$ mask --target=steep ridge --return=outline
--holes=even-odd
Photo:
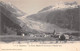
[[[16,18],[19,17],[26,15],[25,14],[25,13],[18,9],[16,7],[9,3],[5,3],[1,1],[0,4],[1,13],[3,14],[13,21],[14,23],[19,24],[20,24],[19,20]]]
[[[27,15],[28,14],[26,14],[20,10],[10,3],[0,2],[0,8],[1,12],[0,10],[1,18],[1,23],[3,28],[2,29],[2,30],[9,29],[10,29],[11,32],[11,29],[17,29],[17,30],[20,29],[18,30],[22,29],[25,33],[34,32],[32,33],[39,32],[35,30],[30,27],[32,22],[27,19],[26,21],[25,19]],[[4,26],[5,26],[5,27],[4,28]],[[14,30],[12,30],[12,31],[13,31]],[[12,34],[13,34],[13,33],[12,32]]]
[[[15,34],[13,31],[16,29],[21,29],[20,23],[21,25],[22,21],[18,19],[17,18],[17,17],[21,17],[25,15],[25,13],[18,9],[14,6],[12,4],[3,2],[1,0],[0,5],[0,12],[1,16],[0,14],[1,18],[0,20],[1,20],[0,24],[1,23],[0,27],[1,25],[1,29],[2,33],[1,34],[5,33],[5,34],[9,33],[7,34],[11,33],[10,34]],[[14,33],[12,33],[12,32],[13,32]]]
[[[10,12],[11,13],[13,14],[11,15],[16,17],[25,15],[26,14],[17,8],[17,7],[10,3],[7,3],[2,1],[0,2],[1,10],[3,8]]]

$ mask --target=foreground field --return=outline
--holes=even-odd
[[[52,37],[48,36],[50,37],[34,37],[26,36],[22,36],[10,35],[6,35],[4,36],[0,36],[0,42],[4,42],[8,43],[13,42],[27,42],[25,43],[30,42],[45,42],[48,41],[46,42],[50,41],[54,41],[56,44],[56,38]],[[80,41],[80,37],[74,37],[74,39],[67,41],[69,42]],[[58,42],[59,42],[59,41],[58,40]]]

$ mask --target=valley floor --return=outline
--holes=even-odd
[[[77,41],[75,38],[72,40],[68,40],[67,42],[65,41],[60,41],[53,37],[35,37],[23,36],[11,35],[6,35],[4,36],[0,35],[0,42],[3,43],[34,43],[35,42],[42,43],[46,44],[44,43],[51,43],[49,44],[54,43],[69,43],[80,42],[80,38],[79,37]]]

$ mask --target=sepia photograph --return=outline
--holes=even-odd
[[[80,51],[80,0],[0,0],[0,51]]]
[[[58,43],[72,43],[79,42],[80,40],[80,2],[79,2],[76,0],[61,0],[63,1],[55,0],[47,0],[49,1],[42,0],[44,1],[36,0],[30,0],[32,1],[26,0],[3,0],[1,1],[0,2],[0,42],[3,43],[20,43],[18,44],[23,43],[32,43],[36,42],[38,43],[45,42],[49,42],[54,44],[56,43],[60,44]]]

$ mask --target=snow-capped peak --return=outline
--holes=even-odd
[[[58,3],[54,5],[53,9],[61,9],[72,8],[79,8],[76,6],[78,6],[76,2],[67,3],[69,2],[61,3],[63,2],[59,3]]]
[[[52,11],[56,10],[60,10],[67,9],[71,9],[78,8],[78,5],[76,1],[72,2],[60,2],[55,4],[51,6],[49,7],[51,8],[45,7],[49,9],[45,10],[43,9],[45,9],[44,7],[41,11],[41,13],[44,12],[52,10],[50,11],[54,10]],[[42,10],[43,10],[43,11],[42,12]]]

